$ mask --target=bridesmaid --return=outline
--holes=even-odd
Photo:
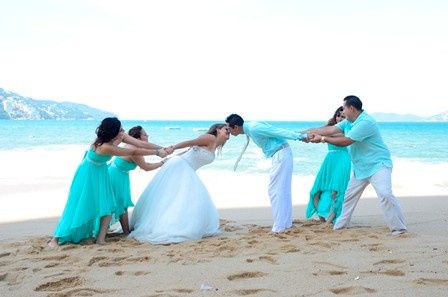
[[[96,237],[96,243],[101,244],[105,243],[105,237],[112,213],[116,212],[116,206],[108,171],[107,161],[111,159],[113,155],[123,156],[156,155],[164,158],[171,149],[164,149],[157,145],[135,139],[125,133],[121,126],[121,122],[114,116],[103,120],[96,130],[97,138],[86,153],[73,178],[65,208],[54,233],[52,240],[48,244],[50,248],[66,242],[78,243],[84,239]],[[135,145],[133,148],[122,148],[117,145],[122,142]]]
[[[350,178],[351,164],[351,160],[346,147],[342,147],[328,144],[328,152],[321,166],[317,175],[313,186],[310,192],[310,198],[306,212],[306,218],[309,219],[316,214],[322,222],[332,223],[340,215],[345,192]],[[327,126],[332,126],[345,119],[342,106],[335,111],[332,118],[328,121]]]
[[[137,166],[146,171],[154,170],[162,166],[165,160],[155,163],[147,163],[142,155],[136,155],[134,156],[115,156],[109,166],[109,174],[115,199],[116,207],[117,207],[112,220],[112,224],[119,220],[124,234],[128,235],[130,232],[127,208],[134,206],[131,197],[129,171],[136,169]],[[142,126],[135,126],[128,131],[128,135],[145,142],[148,142],[148,135]],[[132,149],[136,147],[131,144],[126,144],[124,147]]]

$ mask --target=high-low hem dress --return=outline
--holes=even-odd
[[[335,214],[334,222],[339,215],[340,215],[346,189],[350,178],[351,166],[351,160],[346,147],[342,147],[328,144],[328,152],[320,168],[310,193],[310,197],[306,212],[306,218],[309,219],[316,215],[326,219],[329,217],[332,207]],[[320,191],[322,192],[318,203],[318,208],[316,209],[313,202],[315,194]],[[334,201],[331,197],[333,191],[338,192]]]
[[[109,176],[107,162],[111,159],[112,155],[102,155],[98,154],[90,148],[86,153],[83,160],[76,170],[69,192],[65,208],[54,232],[54,235],[58,240],[60,244],[68,242],[78,243],[82,240],[97,236],[100,228],[100,218],[110,215],[116,210],[115,201]]]

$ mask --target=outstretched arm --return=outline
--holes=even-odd
[[[214,140],[215,142],[215,138],[213,135],[209,134],[204,134],[195,139],[185,141],[178,143],[173,146],[172,146],[174,150],[187,147],[195,146],[209,146]]]
[[[146,171],[148,171],[156,169],[160,167],[164,164],[165,161],[163,160],[159,161],[161,162],[153,163],[147,163],[145,160],[143,156],[135,156],[131,158],[140,168]]]
[[[118,156],[132,156],[155,155],[163,157],[167,156],[166,155],[166,152],[162,149],[148,149],[135,147],[133,148],[124,147],[120,147],[106,143],[103,144],[97,148],[97,152],[101,154],[113,155]]]
[[[131,144],[138,147],[150,149],[160,149],[164,147],[158,145],[140,140],[133,137],[125,133],[124,133],[122,141],[128,144]]]
[[[153,150],[157,150],[157,152],[155,155],[162,157],[164,157],[168,154],[170,154],[173,152],[169,150],[171,149],[164,149],[161,146],[147,142],[137,139],[125,133],[123,133],[122,139],[121,141],[125,143],[129,144],[142,148]]]
[[[310,135],[310,141],[316,143],[320,142],[324,142],[332,144],[338,146],[348,146],[354,143],[355,141],[351,138],[339,135],[333,136],[323,136],[318,134],[312,133]]]
[[[342,130],[336,126],[323,126],[325,127],[315,128],[311,128],[306,130],[305,132],[309,134],[316,134],[325,136],[341,134],[342,132]]]
[[[287,129],[280,128],[262,123],[258,123],[252,128],[252,132],[255,134],[261,135],[269,137],[278,137],[286,139],[299,140],[303,140],[307,138],[307,135],[303,133],[289,130]]]

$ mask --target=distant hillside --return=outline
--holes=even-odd
[[[422,117],[416,115],[408,114],[404,114],[384,113],[372,113],[372,115],[375,119],[376,121],[383,122],[395,121],[398,122],[413,122],[424,121],[425,119],[426,118]]]
[[[376,121],[381,122],[409,122],[432,121],[448,121],[448,111],[442,113],[428,117],[423,117],[411,114],[405,114],[383,113],[371,113],[372,117],[374,117]]]
[[[0,119],[29,120],[51,119],[66,120],[81,120],[100,119],[111,116],[115,116],[112,113],[93,108],[83,104],[79,104],[68,102],[59,102],[47,100],[38,100],[27,97],[23,97],[19,95],[0,88]]]
[[[426,120],[433,121],[448,121],[448,111],[446,111],[430,117]]]

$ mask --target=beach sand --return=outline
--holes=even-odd
[[[270,234],[271,215],[268,207],[220,209],[222,234],[201,240],[169,245],[153,245],[129,240],[120,235],[110,234],[107,245],[97,245],[89,241],[79,245],[66,244],[54,249],[48,249],[46,245],[58,219],[52,218],[0,224],[0,296],[338,296],[448,296],[448,196],[423,197],[398,197],[405,211],[409,232],[397,237],[392,236],[384,223],[377,198],[361,198],[353,218],[351,228],[337,231],[315,221],[296,220],[292,229],[285,233],[276,235]],[[294,207],[294,217],[303,217],[304,205]]]

